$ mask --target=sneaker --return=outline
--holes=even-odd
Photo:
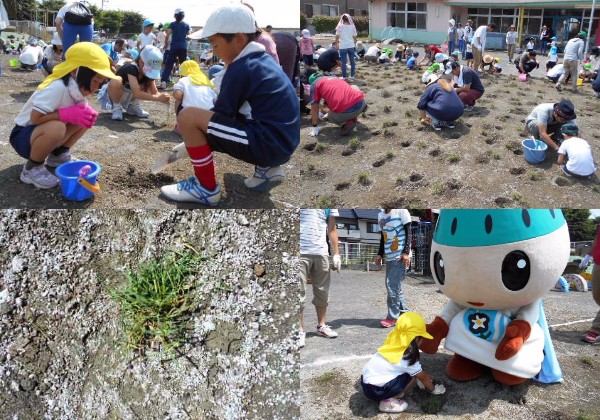
[[[245,179],[244,183],[246,187],[254,191],[267,192],[282,182],[285,176],[281,167],[282,166],[264,167],[255,166],[255,171],[252,177]]]
[[[346,80],[351,83],[355,82],[355,78],[353,77],[348,77]]]
[[[395,324],[396,320],[387,318],[385,319],[380,321],[380,325],[385,328],[389,328],[395,326]]]
[[[464,110],[465,112],[469,112],[473,110],[474,106],[470,105],[464,105]]]
[[[149,115],[149,113],[142,109],[141,104],[138,100],[133,100],[129,105],[127,109],[127,113],[131,115],[134,115],[140,118],[147,118]]]
[[[431,125],[434,130],[439,131],[442,129],[442,123],[440,122],[436,123],[432,123]]]
[[[555,84],[556,90],[557,88],[557,91],[561,92],[562,90],[562,86],[558,84],[556,86]]]
[[[405,411],[409,405],[401,399],[391,398],[380,401],[379,406],[379,411],[387,413],[399,413]]]
[[[455,128],[455,123],[452,121],[446,121],[445,123],[444,121],[444,126],[448,128],[453,129]]]
[[[167,88],[167,84],[166,81],[162,81],[158,87],[158,89],[159,89],[163,90]]]
[[[298,344],[298,348],[302,348],[305,347],[305,341],[306,333],[303,331],[299,333]]]
[[[77,159],[73,157],[70,151],[67,151],[59,155],[55,155],[52,153],[47,157],[46,161],[46,165],[50,167],[57,167],[64,163],[70,162],[72,161],[76,161]]]
[[[338,333],[332,330],[329,325],[324,324],[324,325],[317,326],[317,333],[320,335],[324,337],[330,338],[334,338],[338,337]]]
[[[209,206],[214,206],[220,203],[221,195],[221,191],[218,183],[214,190],[210,191],[201,185],[195,176],[193,176],[188,179],[175,184],[164,186],[160,189],[163,195],[171,200],[178,202],[191,202]]]
[[[118,106],[114,106],[112,112],[112,120],[115,120],[120,121],[124,119],[123,116],[123,110],[121,106],[119,104]]]
[[[589,330],[582,338],[582,341],[592,344],[600,344],[600,334],[594,331]]]
[[[345,122],[343,126],[342,126],[340,131],[342,136],[346,136],[349,135],[357,123],[357,118],[354,118]]]
[[[43,189],[50,189],[56,187],[59,183],[59,179],[54,175],[43,165],[35,166],[29,170],[26,169],[25,164],[20,175],[20,180],[25,183],[34,185],[35,187]]]

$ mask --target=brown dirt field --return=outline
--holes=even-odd
[[[600,124],[597,118],[600,101],[592,96],[593,92],[589,83],[582,86],[577,94],[566,91],[559,93],[545,76],[545,57],[541,57],[540,69],[535,70],[530,81],[525,83],[517,81],[515,67],[509,63],[505,52],[493,52],[502,59],[503,74],[481,76],[486,91],[472,112],[464,113],[453,130],[446,128],[439,131],[421,125],[416,105],[424,88],[420,81],[423,70],[410,72],[402,62],[386,66],[357,62],[356,83],[365,94],[368,107],[353,133],[347,137],[340,136],[338,126],[322,122],[318,140],[309,136],[310,118],[304,114],[301,123],[301,143],[292,160],[300,167],[304,196],[310,205],[319,207],[334,206],[379,206],[384,202],[396,207],[458,206],[463,207],[501,207],[557,205],[591,207],[600,200],[600,185],[597,180],[572,180],[565,177],[555,163],[557,154],[549,151],[545,162],[538,165],[527,164],[522,155],[521,139],[529,137],[524,125],[525,118],[536,105],[546,102],[556,102],[567,96],[575,105],[582,137],[590,143],[596,156],[599,152]]]

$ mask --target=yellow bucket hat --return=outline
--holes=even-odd
[[[395,364],[401,360],[404,353],[412,341],[418,336],[430,339],[434,338],[426,331],[426,326],[425,321],[422,316],[415,312],[405,312],[397,319],[395,327],[388,335],[383,345],[378,349],[378,353],[382,355],[389,362]]]
[[[108,78],[115,79],[120,77],[112,72],[108,56],[100,46],[90,42],[79,42],[70,47],[66,52],[64,61],[53,68],[53,72],[38,86],[38,90],[42,90],[54,81],[60,79],[74,70],[80,67],[86,67]]]
[[[192,60],[185,60],[180,67],[180,74],[183,76],[188,76],[193,85],[200,86],[208,86],[214,88],[213,84],[210,80],[202,71],[199,66],[197,62]]]

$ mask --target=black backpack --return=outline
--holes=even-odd
[[[81,2],[74,2],[69,8],[65,15],[64,21],[71,24],[76,25],[88,25],[92,24],[92,20],[93,16],[88,8]]]

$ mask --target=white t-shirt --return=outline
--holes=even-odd
[[[327,213],[325,209],[300,209],[300,254],[328,256],[328,248],[326,240],[326,236],[328,223]],[[330,209],[329,213],[329,217],[339,217],[339,213],[337,209]]]
[[[157,47],[162,50],[164,49],[166,38],[166,33],[163,31],[159,31],[157,35],[156,34]]]
[[[518,34],[516,31],[510,32],[509,30],[506,34],[506,43],[509,44],[515,44]]]
[[[365,383],[377,386],[382,386],[399,376],[406,373],[411,376],[415,376],[423,370],[419,361],[409,366],[409,360],[402,359],[396,364],[388,362],[380,353],[375,353],[363,368],[362,373],[362,379]]]
[[[548,77],[552,78],[561,76],[564,72],[564,68],[563,64],[557,64],[549,70],[548,69],[547,76]]]
[[[60,108],[70,107],[78,103],[87,103],[82,94],[80,98],[74,98],[69,94],[69,90],[61,78],[52,82],[45,88],[41,90],[36,90],[26,103],[14,121],[18,125],[24,127],[31,124],[30,116],[33,109],[43,114],[47,114],[55,111]],[[71,77],[68,82],[77,84]]]
[[[139,36],[140,45],[140,49],[141,49],[148,45],[153,45],[156,41],[156,36],[152,33],[146,34],[142,32]]]
[[[566,166],[567,170],[577,175],[584,176],[590,175],[596,171],[593,158],[591,146],[583,139],[576,137],[572,137],[563,141],[558,151],[559,154],[567,155],[568,159]]]
[[[474,47],[483,51],[485,48],[487,32],[487,26],[485,25],[481,25],[483,26],[478,27],[473,36],[473,40],[472,42]],[[481,43],[479,43],[478,37],[481,41]]]
[[[384,234],[384,248],[386,260],[391,261],[400,258],[401,254],[406,242],[406,237],[404,229],[405,224],[411,223],[411,217],[409,211],[406,209],[391,209],[389,213],[385,213],[382,209],[378,215],[378,222]],[[395,249],[392,248],[395,242]]]
[[[375,46],[370,46],[372,47],[369,47],[365,55],[366,56],[370,56],[377,57],[380,52],[380,49]]]
[[[355,26],[351,25],[342,25],[340,29],[336,33],[339,37],[339,49],[343,49],[354,48],[355,46],[353,37],[357,36],[357,32]]]
[[[191,83],[188,77],[183,77],[174,85],[173,90],[180,90],[183,94],[182,106],[185,108],[188,107],[194,107],[208,110],[212,108],[217,97],[217,93],[209,86],[198,86]]]
[[[36,65],[42,62],[43,58],[43,51],[42,47],[38,46],[27,45],[23,50],[19,57],[19,61],[23,64],[30,65]]]
[[[56,18],[61,18],[64,22],[64,18],[66,13],[70,8],[73,3],[76,3],[74,2],[69,2],[64,5],[64,6],[60,8],[57,14]]]

